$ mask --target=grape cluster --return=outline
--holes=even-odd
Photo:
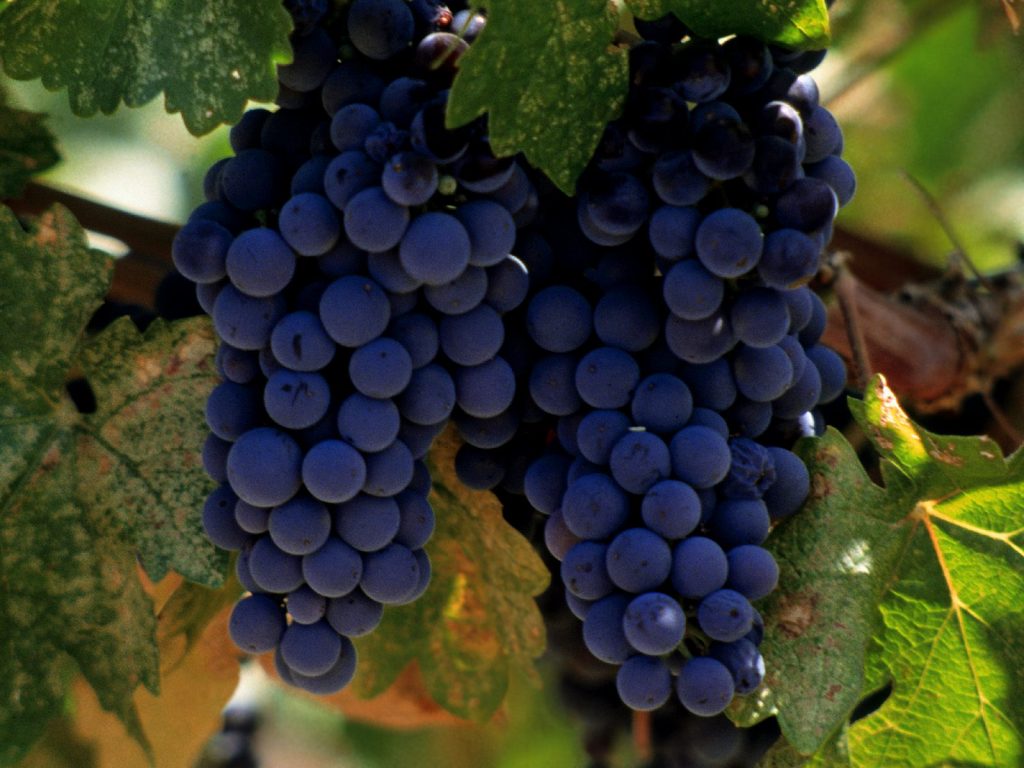
[[[721,43],[694,37],[670,17],[637,27],[648,38],[631,50],[631,89],[624,116],[613,122],[571,200],[542,187],[539,218],[519,233],[514,251],[529,267],[530,294],[522,309],[506,316],[506,345],[520,375],[518,416],[483,434],[459,425],[466,443],[457,463],[463,483],[524,494],[546,521],[545,543],[560,563],[567,603],[583,622],[585,646],[599,659],[618,665],[617,692],[628,706],[642,711],[662,707],[674,694],[687,710],[702,717],[720,714],[734,697],[755,691],[764,676],[761,618],[752,603],[775,589],[779,568],[763,544],[773,523],[797,511],[809,491],[809,476],[802,462],[786,448],[796,434],[816,431],[816,407],[839,396],[846,380],[842,360],[819,342],[825,323],[825,307],[807,285],[816,273],[838,209],[854,195],[854,176],[841,155],[842,134],[833,116],[818,103],[817,87],[807,72],[823,55],[786,52],[740,36]]]
[[[356,657],[351,638],[367,634],[379,624],[384,606],[408,603],[423,594],[431,575],[424,546],[434,530],[429,473],[422,459],[455,410],[465,419],[488,419],[504,409],[515,393],[513,368],[498,354],[504,338],[503,314],[525,298],[528,281],[522,263],[510,256],[518,226],[529,218],[537,197],[524,169],[513,159],[494,159],[480,122],[452,132],[443,127],[446,96],[459,57],[483,24],[482,17],[427,1],[353,0],[340,20],[326,15],[327,2],[287,2],[296,20],[293,63],[279,68],[280,110],[249,110],[229,133],[234,156],[212,165],[204,182],[207,201],[196,209],[173,243],[176,268],[190,280],[221,341],[215,361],[223,379],[208,398],[206,416],[211,433],[203,449],[204,466],[220,485],[206,501],[202,521],[213,543],[238,553],[236,574],[249,594],[236,604],[229,625],[237,646],[253,654],[272,650],[284,681],[324,694],[344,687],[354,675]],[[341,60],[330,24],[339,24],[352,49]]]

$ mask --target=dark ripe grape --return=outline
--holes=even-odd
[[[629,596],[616,592],[594,602],[589,608],[583,621],[583,640],[588,650],[599,660],[613,664],[621,664],[636,652],[627,639],[624,629],[624,617],[630,601]]]
[[[354,677],[357,660],[356,650],[347,637],[340,637],[341,649],[337,660],[331,668],[322,674],[313,676],[304,675],[296,671],[291,670],[291,679],[296,686],[315,694],[326,695],[338,692],[346,686]]]
[[[216,546],[229,550],[239,550],[248,543],[251,537],[248,532],[239,526],[234,515],[234,509],[238,498],[230,486],[226,482],[213,491],[206,499],[202,514],[203,528],[209,538]]]
[[[642,380],[637,386],[631,404],[631,413],[636,424],[654,432],[663,433],[673,433],[687,424],[692,411],[692,396],[686,384],[678,378],[666,373],[656,373]]]
[[[381,187],[372,186],[355,193],[346,203],[344,221],[345,232],[351,242],[361,249],[372,252],[386,251],[405,241],[403,237],[409,224],[410,214],[407,207],[399,205],[390,199]]]
[[[410,139],[413,149],[441,163],[456,162],[467,150],[471,132],[470,125],[454,129],[447,128],[445,121],[446,98],[439,98],[427,103],[413,118],[410,125]]]
[[[327,198],[311,192],[305,192],[293,196],[281,209],[277,223],[282,237],[295,252],[303,256],[319,256],[329,251],[337,242],[340,235],[341,226],[335,209]]]
[[[321,29],[315,29],[308,34],[292,38],[294,57],[292,63],[278,67],[277,75],[280,83],[289,89],[303,93],[313,91],[320,87],[337,60],[337,46],[326,31]]]
[[[400,512],[400,524],[394,538],[395,543],[401,544],[414,551],[421,548],[430,540],[435,528],[435,518],[434,513],[425,493],[415,489],[408,488],[396,496]]]
[[[768,449],[771,454],[776,471],[776,481],[765,491],[764,500],[772,521],[780,520],[796,512],[806,499],[809,492],[810,484],[809,474],[805,465],[795,454],[783,448],[771,446]]]
[[[227,462],[227,475],[232,487],[239,497],[256,506],[272,507],[284,503],[297,492],[301,484],[301,472],[302,452],[295,440],[281,431],[270,428],[258,428],[249,431],[240,436],[229,452]]]
[[[645,528],[630,528],[619,533],[608,546],[606,560],[607,572],[612,582],[621,589],[628,592],[639,593],[658,588],[669,575],[672,563],[671,549],[662,537]]]
[[[717,504],[709,524],[710,534],[726,549],[744,544],[761,544],[767,537],[771,522],[765,503],[759,499],[725,499]]]
[[[284,316],[275,326],[272,332],[270,342],[273,355],[283,365],[295,371],[316,371],[325,367],[334,358],[336,347],[323,326],[318,315],[305,311],[297,311]]]
[[[801,166],[799,148],[779,136],[762,136],[755,141],[755,154],[751,167],[744,175],[744,181],[756,194],[767,197],[782,193],[797,179],[804,175],[804,170]]]
[[[770,552],[757,545],[740,545],[729,550],[727,554],[729,565],[729,575],[725,586],[742,594],[749,600],[756,600],[771,593],[777,584],[779,575],[779,568]]]
[[[740,345],[733,358],[733,367],[738,389],[745,397],[757,402],[769,402],[781,396],[793,383],[793,367],[788,356],[782,348],[776,345],[762,348]]]
[[[491,306],[481,305],[463,314],[442,318],[439,327],[441,349],[447,357],[455,363],[462,366],[471,366],[483,363],[498,353],[504,341],[504,325],[501,317]]]
[[[771,233],[765,238],[763,253],[757,267],[758,274],[767,285],[781,290],[790,289],[801,285],[810,279],[817,271],[821,247],[818,242],[798,229],[784,228]]]
[[[694,163],[701,172],[712,179],[727,180],[742,176],[752,165],[756,150],[755,140],[749,128],[741,121],[729,118],[711,117],[699,128],[695,129],[692,147],[692,155]]]
[[[304,582],[302,570],[302,558],[286,553],[274,544],[269,536],[262,536],[254,543],[249,556],[249,570],[253,581],[264,591],[277,594],[284,594],[299,588]]]
[[[435,32],[424,37],[417,45],[415,55],[415,65],[424,77],[445,88],[450,83],[458,69],[458,61],[469,47],[467,41],[454,34],[447,32]]]
[[[216,386],[208,397],[206,405],[206,421],[214,435],[228,441],[235,441],[245,432],[258,426],[265,421],[258,391],[252,387],[225,381]]]
[[[362,574],[362,558],[356,550],[336,537],[331,535],[319,549],[303,557],[301,567],[304,580],[316,593],[328,598],[337,598],[350,594],[359,584]]]
[[[696,657],[690,659],[685,663],[676,680],[676,690],[680,701],[687,710],[696,715],[707,717],[719,714],[727,707],[734,695],[735,685],[732,675],[728,668],[717,660],[707,657]]]
[[[648,235],[652,246],[658,255],[670,262],[675,262],[694,255],[695,236],[701,217],[696,208],[665,205],[655,210],[649,221]]]
[[[477,307],[485,298],[488,287],[488,276],[483,268],[470,265],[453,280],[437,285],[426,285],[422,293],[423,297],[432,308],[443,314],[450,315],[460,315]]]
[[[471,246],[469,263],[476,266],[487,267],[497,264],[506,258],[514,247],[516,231],[516,225],[507,209],[497,203],[486,200],[476,200],[461,205],[454,214],[464,226],[469,237]]]
[[[397,502],[392,498],[383,498],[361,494],[351,500],[337,507],[335,522],[335,527],[342,540],[353,548],[362,552],[371,552],[383,549],[391,543],[400,526],[400,512]]]
[[[631,646],[640,653],[658,656],[672,652],[682,642],[686,621],[684,611],[678,602],[668,595],[660,592],[648,592],[635,597],[629,604],[623,618],[625,635]]]
[[[246,111],[235,125],[231,127],[229,134],[229,140],[232,150],[237,154],[248,149],[257,149],[260,145],[260,137],[264,124],[271,113],[267,110],[262,108],[254,108]]]
[[[263,401],[267,413],[277,425],[290,429],[302,429],[315,425],[327,412],[331,398],[330,388],[325,378],[317,373],[301,373],[282,368],[268,378],[264,391]]]
[[[753,609],[746,597],[736,591],[725,588],[713,592],[702,599],[697,610],[697,619],[702,630],[711,638],[725,642],[732,642],[741,638],[752,628],[753,616]]]
[[[775,207],[775,218],[780,227],[797,229],[807,233],[814,233],[830,226],[838,209],[838,200],[835,193],[827,183],[815,178],[803,178],[796,181],[777,199]]]
[[[350,379],[357,390],[368,397],[383,399],[394,397],[402,392],[409,383],[412,375],[411,358],[403,346],[393,339],[380,337],[357,349],[351,356],[348,368]]]
[[[670,460],[669,451],[663,440],[649,431],[630,431],[617,441],[612,450],[609,465],[614,478],[625,491],[635,494],[644,494],[652,485],[670,475]]]
[[[383,615],[383,605],[369,597],[363,592],[357,589],[346,595],[329,600],[326,618],[333,628],[341,635],[347,637],[359,637],[371,633],[380,622]]]
[[[402,0],[355,0],[349,8],[347,20],[347,27],[349,38],[360,53],[373,60],[386,60],[398,53],[412,43],[414,31],[414,17],[406,2]]]
[[[731,462],[731,453],[725,440],[712,429],[702,426],[686,426],[674,435],[670,444],[672,470],[675,477],[698,489],[709,488],[720,482],[727,476]]]
[[[725,286],[722,278],[712,273],[696,259],[684,259],[669,269],[663,282],[663,296],[666,304],[673,315],[683,320],[698,321],[711,317],[720,307],[725,293]]]
[[[401,205],[408,206],[422,205],[430,199],[437,189],[438,181],[437,166],[432,160],[414,152],[404,152],[391,156],[384,165],[381,184],[385,192],[392,200]]]
[[[524,480],[524,492],[531,505],[543,514],[552,514],[561,505],[567,482],[567,471],[571,462],[567,456],[559,453],[552,453],[540,457],[532,462],[526,472]]]
[[[587,460],[600,465],[607,464],[610,459],[612,448],[630,427],[630,420],[618,410],[592,410],[580,421],[577,431],[577,444],[581,453]]]
[[[699,599],[725,586],[728,574],[728,559],[722,548],[714,540],[701,536],[692,536],[681,541],[674,548],[670,578],[672,586],[678,594],[687,599]]]
[[[442,212],[427,212],[419,215],[412,221],[401,240],[399,251],[401,262],[408,274],[428,285],[441,285],[457,278],[468,265],[471,251],[470,237],[457,218]]]
[[[578,292],[562,285],[543,289],[530,301],[527,317],[527,329],[532,339],[543,349],[553,352],[569,352],[581,346],[590,335],[592,327],[592,312],[589,302]]]
[[[532,401],[544,412],[556,416],[564,416],[576,413],[582,402],[575,386],[574,379],[577,364],[575,358],[567,353],[543,357],[534,364],[529,380],[529,390]]]
[[[512,311],[521,305],[528,295],[530,284],[530,275],[524,263],[517,257],[510,255],[497,264],[487,269],[487,287],[484,299],[487,303],[499,312],[504,313]]]
[[[726,41],[721,48],[728,62],[731,75],[729,89],[731,93],[747,94],[757,90],[767,81],[773,71],[773,60],[768,47],[762,42],[754,38],[740,35]]]
[[[709,650],[709,656],[719,661],[728,668],[733,677],[737,695],[745,695],[751,693],[759,687],[764,677],[765,671],[765,665],[764,660],[755,644],[746,638],[741,638],[733,642],[727,643],[713,643]]]
[[[659,658],[642,655],[636,655],[626,660],[619,669],[616,678],[617,690],[622,701],[631,709],[645,711],[657,709],[667,702],[672,692],[672,678],[668,668]]]
[[[846,387],[846,369],[842,359],[837,353],[827,347],[820,345],[815,345],[807,349],[807,356],[817,369],[821,378],[821,396],[819,402],[824,403],[830,402],[838,397]]]
[[[325,620],[314,624],[306,625],[293,622],[285,631],[280,640],[281,655],[284,661],[293,672],[309,676],[322,675],[332,668],[341,654],[341,639]]]
[[[269,531],[271,539],[283,551],[293,555],[305,555],[318,550],[327,540],[331,530],[331,516],[327,509],[320,501],[304,496],[300,496],[272,509],[269,519]]]
[[[753,287],[741,291],[735,296],[730,312],[731,325],[738,340],[748,346],[767,347],[776,345],[787,335],[790,325],[790,320],[788,306],[781,292],[770,288]]]
[[[324,172],[323,184],[325,195],[338,210],[345,210],[348,203],[357,193],[378,183],[381,173],[381,166],[361,150],[350,150],[337,155],[328,164]]]
[[[703,102],[712,101],[725,92],[730,82],[730,70],[725,52],[716,43],[693,41],[683,46],[674,53],[672,64],[678,74],[673,87],[688,101]]]
[[[330,284],[320,299],[320,318],[328,334],[336,343],[349,347],[360,347],[381,335],[387,327],[390,319],[390,305],[383,289],[371,279],[353,275],[342,277]]]
[[[612,235],[629,235],[636,231],[643,223],[648,213],[649,197],[645,186],[637,177],[626,173],[602,174],[590,184],[586,198],[581,198],[580,205],[584,207],[589,217],[599,229]]]
[[[517,167],[513,157],[496,158],[488,151],[474,144],[455,164],[454,175],[461,187],[471,192],[486,194],[495,193],[511,180]]]
[[[478,366],[458,369],[454,377],[456,388],[456,402],[467,414],[481,418],[487,418],[496,416],[506,410],[512,403],[516,389],[516,376],[510,365],[500,357],[496,357]]]
[[[568,590],[578,597],[588,600],[597,600],[611,593],[614,587],[606,568],[607,545],[594,541],[582,541],[571,548],[561,562],[561,578]]]
[[[701,521],[701,507],[700,498],[691,486],[678,480],[667,479],[656,483],[644,495],[641,511],[645,525],[651,530],[666,539],[681,539],[691,533]]]
[[[463,484],[470,488],[477,490],[491,490],[499,485],[504,476],[505,470],[504,463],[501,456],[496,451],[478,448],[468,444],[460,446],[455,458],[455,467],[456,475]]]
[[[277,157],[264,149],[254,148],[241,151],[227,163],[221,174],[220,181],[221,190],[226,201],[239,210],[249,212],[271,208],[281,196],[283,176],[283,170]]]
[[[852,200],[856,190],[856,179],[852,168],[842,159],[834,155],[830,155],[821,161],[805,167],[806,174],[811,177],[822,180],[830,186],[836,195],[840,207],[844,206]]]
[[[415,457],[403,441],[399,438],[382,451],[365,455],[367,472],[363,492],[379,497],[388,497],[393,496],[405,489],[412,480]]]
[[[392,400],[374,398],[358,393],[353,393],[342,402],[338,411],[337,422],[338,432],[342,439],[364,453],[384,450],[397,438],[401,423],[401,419],[398,408]]]
[[[723,208],[712,213],[703,219],[697,231],[695,242],[697,254],[702,264],[712,273],[724,278],[738,277],[756,266],[761,257],[764,239],[759,224],[750,214],[735,208]]]
[[[575,383],[576,389],[583,401],[595,408],[616,408],[624,406],[628,403],[640,376],[640,369],[634,358],[628,353],[613,347],[600,347],[586,354],[580,361],[575,372]]]
[[[408,386],[402,394],[398,404],[403,418],[417,425],[424,426],[436,424],[448,418],[454,408],[456,400],[456,388],[453,379],[441,366],[432,364],[415,370],[412,374]]]
[[[226,259],[229,247],[232,243],[232,236],[230,231],[217,222],[203,219],[189,220],[176,235],[172,247],[172,257],[177,270],[192,282],[201,283],[213,283],[227,276]]]
[[[229,621],[229,633],[233,642],[243,651],[256,654],[266,652],[276,647],[286,628],[285,614],[277,599],[263,595],[251,595],[242,599],[234,606]]]
[[[575,534],[583,538],[598,539],[610,536],[622,526],[629,514],[629,498],[612,478],[602,473],[591,473],[580,477],[568,485],[562,501],[562,511],[567,527]]]
[[[419,587],[421,570],[419,562],[413,552],[399,544],[392,543],[381,550],[368,553],[364,558],[364,569],[361,587],[367,596],[381,603],[390,604],[400,603]]]
[[[287,611],[294,621],[303,624],[312,624],[324,618],[326,612],[327,598],[313,591],[309,586],[305,585],[288,594],[286,602]]]
[[[278,233],[271,229],[261,227],[244,232],[233,241],[227,252],[225,264],[228,277],[237,289],[248,296],[263,298],[274,296],[287,286],[295,272],[296,255]]]

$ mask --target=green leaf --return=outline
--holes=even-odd
[[[196,509],[204,486],[197,449],[182,442],[193,439],[204,395],[211,379],[212,334],[205,323],[156,324],[143,338],[129,324],[118,323],[83,345],[84,326],[108,289],[112,266],[109,260],[87,247],[83,231],[68,212],[57,205],[25,232],[9,210],[0,206],[0,299],[6,330],[0,337],[0,766],[20,758],[59,710],[76,666],[94,688],[103,707],[117,715],[135,739],[146,745],[132,697],[140,683],[156,694],[159,683],[154,611],[138,577],[138,555],[158,573],[171,566],[211,582],[219,581],[224,565],[201,535]],[[82,416],[66,395],[65,380],[86,371],[92,379],[98,407],[94,415]]]
[[[881,457],[885,489],[868,482],[851,447],[835,432],[800,446],[812,473],[812,493],[804,510],[781,527],[769,541],[781,565],[780,590],[763,605],[767,628],[764,650],[768,672],[764,689],[732,713],[746,723],[776,712],[786,740],[801,754],[815,754],[844,725],[861,694],[891,680],[893,692],[879,710],[848,727],[849,766],[911,768],[951,763],[999,767],[1019,764],[1024,757],[1024,672],[1019,662],[1024,649],[1024,465],[1017,456],[1008,462],[988,437],[939,437],[919,428],[903,413],[881,376],[869,388],[863,403],[851,402],[851,409]]]
[[[45,125],[46,115],[19,110],[7,104],[5,92],[0,88],[0,199],[18,197],[29,178],[55,165],[60,160],[53,135]]]
[[[626,52],[610,45],[619,19],[613,5],[605,0],[498,0],[488,4],[487,27],[459,62],[460,70],[451,89],[447,118],[449,126],[460,126],[487,112],[490,145],[498,156],[523,152],[532,165],[544,171],[565,194],[573,194],[577,177],[595,151],[607,123],[619,112],[628,86],[628,63]]]
[[[898,528],[902,497],[892,498],[868,479],[853,450],[839,432],[830,429],[822,438],[801,441],[796,450],[808,466],[812,479],[811,494],[803,509],[773,532],[767,544],[780,565],[779,589],[758,606],[767,624],[762,652],[766,660],[766,681],[756,694],[737,701],[731,715],[747,725],[775,713],[788,742],[801,753],[815,753],[847,718],[862,695],[866,649],[878,626],[878,607],[904,540]]]
[[[844,727],[820,750],[814,756],[808,756],[801,753],[783,739],[778,739],[757,764],[757,768],[846,768],[850,765],[846,732]]]
[[[279,0],[129,0],[117,3],[80,0],[14,0],[0,17],[0,57],[8,74],[17,79],[42,78],[44,86],[53,91],[67,86],[72,111],[81,116],[113,112],[122,100],[130,108],[147,103],[163,91],[168,112],[181,112],[187,127],[193,134],[204,134],[223,122],[233,123],[241,116],[246,100],[272,101],[277,94],[276,65],[292,58],[288,38],[292,21]]]
[[[86,344],[80,358],[81,368],[96,395],[98,410],[83,419],[77,459],[80,474],[88,480],[79,486],[80,502],[120,523],[124,538],[135,543],[148,576],[159,581],[171,568],[194,582],[215,586],[221,584],[227,557],[210,544],[202,530],[201,511],[205,496],[215,487],[202,467],[201,450],[207,431],[204,418],[204,399],[218,379],[213,362],[215,340],[208,318],[197,318],[172,323],[156,320],[142,336],[129,318],[122,318]]]
[[[880,608],[885,627],[869,660],[894,681],[893,693],[878,711],[853,725],[849,737],[853,766],[922,766],[948,761],[998,767],[1022,764],[1024,757],[1024,605],[1024,471],[1019,454],[1007,463],[995,443],[987,438],[936,436],[913,424],[900,409],[881,377],[868,390],[863,404],[853,404],[853,412],[889,469],[888,475],[899,473],[913,481],[918,499],[905,518],[908,543],[893,575],[893,585]]]
[[[369,637],[357,641],[359,668],[353,687],[360,696],[371,697],[384,691],[410,662],[417,661],[427,690],[439,705],[458,716],[480,721],[489,718],[503,702],[511,676],[524,675],[536,679],[533,660],[545,650],[545,635],[541,613],[532,598],[546,588],[550,574],[528,541],[503,520],[500,502],[491,494],[467,490],[454,476],[454,456],[457,444],[450,431],[433,446],[431,457],[434,484],[431,500],[437,519],[437,530],[427,546],[434,574],[429,589],[414,604],[386,610],[381,626]]]
[[[830,26],[825,0],[798,0],[788,3],[770,3],[759,0],[732,0],[728,2],[707,2],[703,0],[627,0],[630,10],[639,18],[654,19],[671,12],[699,35],[712,38],[735,34],[749,35],[765,41],[796,49],[819,49],[827,47],[830,41]]]

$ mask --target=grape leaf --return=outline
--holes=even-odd
[[[5,92],[0,88],[0,199],[20,196],[25,183],[30,177],[55,165],[60,158],[55,145],[55,139],[45,124],[46,116],[17,109],[7,104]]]
[[[572,195],[576,179],[595,150],[607,124],[619,111],[628,86],[628,61],[625,51],[610,45],[619,19],[613,5],[605,0],[496,0],[488,5],[488,22],[480,36],[459,61],[460,70],[451,89],[447,115],[449,126],[460,126],[488,111],[489,141],[497,155],[511,155],[521,151],[563,191]]]
[[[202,531],[200,516],[204,497],[214,486],[202,467],[200,448],[207,433],[203,414],[205,398],[218,379],[213,363],[214,337],[208,319],[198,318],[174,323],[156,322],[141,336],[128,318],[121,318],[83,348],[79,363],[98,400],[98,411],[82,419],[85,436],[79,439],[77,460],[80,473],[90,480],[79,488],[81,502],[121,523],[124,537],[134,543],[149,577],[159,580],[172,568],[193,581],[213,586],[221,583],[227,557],[211,545]]]
[[[637,16],[644,19],[655,19],[671,12],[699,35],[713,38],[733,34],[749,35],[765,41],[796,49],[823,49],[830,43],[830,26],[825,0],[800,0],[788,3],[768,3],[761,0],[732,0],[728,2],[710,3],[703,0],[627,0],[630,10]]]
[[[789,743],[802,753],[815,753],[860,700],[864,683],[864,661],[870,639],[878,629],[878,606],[901,548],[901,537],[892,530],[898,523],[900,506],[869,480],[853,450],[839,432],[830,429],[823,437],[800,441],[796,450],[808,466],[812,479],[811,494],[803,509],[772,532],[767,545],[780,565],[779,589],[758,606],[767,624],[762,652],[766,661],[766,683],[753,695],[737,700],[730,714],[741,724],[751,724],[775,713]]]
[[[1007,462],[996,444],[989,439],[931,435],[908,419],[882,381],[876,380],[862,403],[853,403],[853,413],[885,463],[887,479],[899,473],[915,484],[917,501],[904,518],[908,543],[892,577],[894,582],[880,608],[885,627],[868,662],[893,680],[893,693],[879,710],[851,726],[849,740],[853,766],[922,766],[947,761],[999,767],[1024,763],[1024,627],[1024,459],[1020,451]]]
[[[369,698],[387,689],[410,662],[417,662],[427,691],[442,707],[466,719],[483,720],[493,715],[504,699],[511,675],[537,676],[531,661],[545,650],[545,633],[540,612],[532,597],[546,589],[549,573],[528,541],[503,520],[500,504],[492,494],[467,490],[454,477],[454,456],[457,444],[450,430],[435,443],[431,456],[434,485],[431,501],[437,518],[436,532],[426,547],[432,561],[433,577],[427,592],[412,605],[386,609],[381,626],[369,637],[357,640],[359,664],[353,685],[356,693]]]
[[[54,91],[67,86],[72,112],[81,116],[113,112],[122,100],[130,108],[147,103],[163,91],[168,112],[181,112],[187,129],[197,135],[208,132],[223,122],[233,123],[241,116],[246,100],[273,101],[277,92],[275,64],[291,60],[288,36],[292,21],[279,0],[165,0],[129,0],[119,3],[97,3],[80,0],[13,0],[0,17],[0,56],[7,74],[17,79],[42,78],[43,85]]]
[[[212,335],[206,323],[155,324],[143,338],[122,322],[83,344],[84,326],[109,286],[111,262],[86,246],[84,232],[66,209],[56,206],[25,231],[8,209],[0,207],[0,301],[6,329],[0,336],[0,764],[10,763],[24,753],[61,707],[76,666],[96,692],[101,706],[117,715],[133,738],[146,745],[132,694],[141,683],[155,694],[159,684],[153,606],[136,575],[138,550],[155,571],[171,566],[213,583],[220,579],[224,562],[202,538],[197,511],[205,481],[184,485],[202,475],[196,448],[179,448],[178,442],[194,430],[207,382],[211,380]],[[65,379],[84,370],[95,380],[97,412],[83,417],[66,394]],[[147,445],[132,440],[153,440],[152,424],[176,427]],[[161,529],[170,533],[170,544],[157,543]],[[118,485],[114,500],[103,494]]]
[[[776,712],[786,740],[805,755],[816,752],[847,720],[863,690],[891,680],[894,689],[880,709],[850,726],[847,739],[850,765],[918,768],[950,761],[981,766],[1017,766],[1024,757],[1024,674],[1018,661],[1024,649],[1024,540],[1024,461],[1019,454],[1006,462],[995,443],[984,437],[938,437],[910,422],[880,376],[869,387],[863,403],[851,402],[852,411],[880,455],[884,490],[867,481],[851,448],[834,432],[802,446],[814,480],[806,509],[782,526],[769,540],[782,568],[781,590],[765,603],[767,684],[754,700],[744,702],[732,713],[747,723]]]

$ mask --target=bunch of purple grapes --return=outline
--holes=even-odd
[[[510,256],[519,224],[529,218],[537,197],[525,172],[515,160],[493,158],[480,122],[452,132],[444,128],[446,97],[459,57],[483,25],[482,17],[427,1],[354,0],[339,19],[326,16],[327,3],[288,2],[295,19],[294,62],[279,69],[279,110],[251,109],[230,132],[234,156],[214,164],[205,178],[207,202],[197,208],[173,244],[176,268],[191,281],[221,340],[216,363],[224,380],[211,392],[205,412],[211,433],[202,452],[207,471],[220,484],[205,504],[203,523],[214,544],[239,553],[236,574],[249,594],[236,604],[229,625],[237,646],[254,654],[273,650],[283,680],[324,694],[344,687],[354,675],[356,657],[351,638],[367,634],[379,624],[384,606],[412,602],[427,589],[431,565],[423,547],[435,528],[424,455],[455,409],[467,420],[491,418],[514,396],[515,376],[498,352],[504,337],[502,314],[526,297],[528,279],[522,264]],[[339,24],[352,49],[341,62],[330,24]]]
[[[807,72],[823,55],[782,51],[740,36],[722,43],[696,38],[671,17],[637,26],[646,39],[631,50],[631,89],[623,117],[613,122],[571,200],[542,187],[539,219],[519,234],[515,251],[531,272],[531,294],[523,309],[505,318],[520,377],[519,428],[510,423],[498,439],[466,429],[457,467],[467,485],[523,493],[546,519],[546,546],[560,562],[567,602],[583,623],[583,639],[593,656],[618,666],[618,695],[634,710],[663,707],[674,693],[691,713],[711,717],[723,711],[735,695],[751,694],[764,678],[763,623],[752,603],[775,590],[779,567],[763,544],[773,524],[798,510],[809,492],[808,470],[786,446],[821,427],[815,408],[839,396],[846,382],[842,359],[819,343],[825,324],[825,307],[806,284],[815,276],[837,212],[854,194],[855,179],[841,155],[842,134],[833,116],[819,104],[817,87]],[[530,422],[552,436],[538,451]]]
[[[854,174],[841,158],[842,134],[808,74],[822,54],[788,52],[739,36],[722,43],[696,38],[673,17],[636,24],[644,39],[631,49],[631,88],[624,115],[610,124],[572,199],[516,158],[494,158],[482,119],[454,131],[444,127],[447,94],[460,57],[486,24],[482,16],[432,0],[357,0],[330,14],[326,3],[294,1],[293,63],[279,69],[279,110],[251,109],[230,132],[234,156],[214,164],[205,180],[206,197],[174,242],[175,265],[191,281],[221,340],[216,362],[224,379],[208,399],[204,464],[219,486],[206,503],[203,523],[215,544],[238,552],[237,575],[249,594],[236,605],[229,627],[238,646],[254,654],[274,650],[282,679],[317,693],[341,689],[355,674],[354,638],[374,630],[386,605],[409,603],[427,589],[431,566],[423,547],[435,528],[425,454],[450,420],[465,441],[456,458],[457,476],[468,486],[524,496],[545,521],[545,545],[559,561],[568,606],[583,622],[584,644],[597,659],[617,666],[617,694],[633,709],[661,708],[673,695],[693,715],[713,716],[761,683],[763,623],[752,603],[774,590],[779,568],[763,545],[773,523],[797,511],[808,493],[808,470],[786,446],[821,427],[816,408],[840,395],[846,378],[840,357],[818,343],[825,326],[825,306],[810,289],[837,212],[854,194]]]

